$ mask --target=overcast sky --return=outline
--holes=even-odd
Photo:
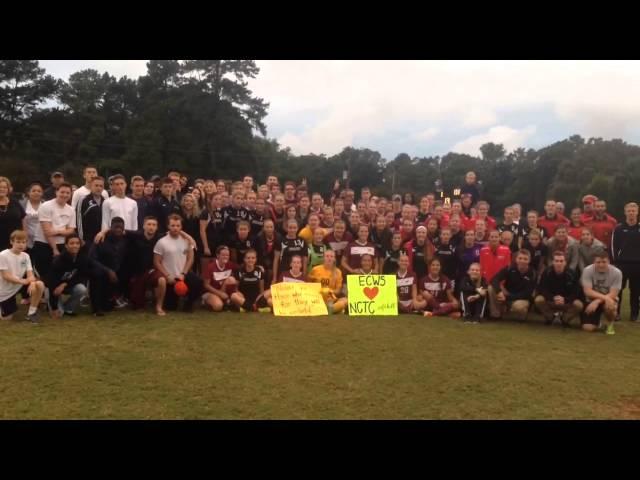
[[[402,151],[412,156],[442,155],[450,151],[477,155],[479,146],[490,141],[504,144],[508,151],[518,147],[537,148],[565,138],[575,133],[586,137],[620,138],[640,145],[640,62],[636,61],[257,61],[262,72],[249,84],[254,93],[270,102],[266,123],[268,136],[291,148],[295,154],[314,153],[335,154],[346,146],[367,147],[378,151],[390,161]],[[126,75],[135,78],[146,73],[145,61],[98,60],[56,61],[47,60],[40,63],[48,73],[67,80],[70,73],[91,67],[118,77]]]

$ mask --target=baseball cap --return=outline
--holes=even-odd
[[[398,194],[394,194],[393,196],[392,194],[392,199],[393,201],[398,200],[402,201],[402,197]]]
[[[590,194],[589,195],[585,195],[582,199],[582,202],[583,204],[588,203],[593,203],[599,199],[595,196]]]
[[[64,177],[64,175],[63,173],[59,171],[56,171],[51,174],[52,179],[53,178]]]

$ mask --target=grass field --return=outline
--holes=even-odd
[[[46,318],[41,326],[16,321],[0,323],[0,418],[149,419],[461,419],[640,418],[640,380],[636,370],[640,352],[640,326],[622,321],[614,337],[544,326],[538,317],[524,324],[508,321],[469,325],[452,319],[411,316],[389,317],[353,317],[279,318],[262,314],[212,314],[200,310],[191,315],[176,312],[162,319],[150,314],[113,313],[101,319],[85,316],[57,321]]]

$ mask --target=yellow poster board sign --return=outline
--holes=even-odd
[[[348,297],[349,315],[353,316],[388,315],[398,315],[398,305],[396,283],[396,275],[347,275]]]
[[[274,313],[277,316],[311,316],[328,315],[327,308],[320,292],[321,284],[317,283],[285,282],[271,285],[271,291]]]

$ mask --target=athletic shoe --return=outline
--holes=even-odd
[[[27,314],[25,318],[26,320],[31,322],[33,324],[37,324],[41,323],[39,321],[38,313],[37,311],[32,314]]]
[[[261,307],[263,308],[258,308],[258,312],[263,313],[271,313],[271,309],[268,307]]]
[[[77,313],[70,311],[64,311],[64,316],[75,317],[77,316]]]
[[[609,335],[614,335],[615,333],[614,325],[613,324],[609,324],[606,330],[606,334]]]
[[[247,313],[247,310],[242,307],[239,308],[240,313]]]
[[[465,316],[463,320],[463,323],[466,324],[470,324],[472,323],[472,319],[470,318],[471,317]]]
[[[90,298],[86,295],[80,299],[80,306],[85,308],[90,306]]]
[[[474,324],[479,324],[480,322],[481,321],[477,318],[473,318],[471,323]]]
[[[103,317],[105,315],[103,311],[99,310],[93,313],[95,314],[92,314],[96,317]]]
[[[128,303],[124,298],[120,297],[115,300],[115,308],[121,309],[127,307],[128,305]]]

